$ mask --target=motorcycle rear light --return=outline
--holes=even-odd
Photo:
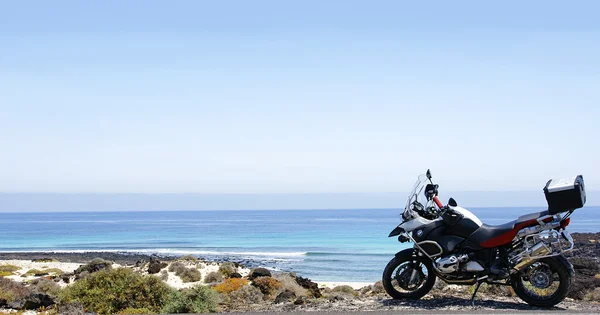
[[[567,227],[570,223],[570,218],[568,218],[562,221],[561,222],[560,227],[563,229]]]

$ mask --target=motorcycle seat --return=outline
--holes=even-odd
[[[534,213],[521,216],[517,219],[501,225],[490,225],[484,224],[469,237],[469,240],[485,248],[489,248],[504,245],[512,241],[520,229],[538,224],[537,219],[550,213],[546,211]]]

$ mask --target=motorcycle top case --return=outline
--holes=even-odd
[[[548,180],[544,188],[545,197],[547,201],[549,214],[555,214],[583,207],[586,201],[586,196],[584,182],[582,174],[574,177]]]

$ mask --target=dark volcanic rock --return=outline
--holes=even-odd
[[[155,274],[159,272],[164,268],[167,267],[168,264],[155,259],[152,259],[149,264],[148,269],[148,273],[151,274]]]
[[[254,280],[255,278],[262,277],[271,277],[272,275],[270,271],[268,269],[264,268],[256,268],[255,270],[254,268],[248,277],[249,280]]]
[[[568,295],[569,297],[582,300],[588,292],[600,286],[600,279],[594,277],[599,272],[597,260],[587,257],[570,257],[570,261],[575,271],[575,275],[573,279],[572,285]]]
[[[234,273],[230,274],[230,278],[242,278],[242,275],[241,274],[237,272],[232,272]]]
[[[33,310],[37,309],[41,307],[47,307],[55,304],[54,300],[48,295],[39,293],[37,294],[33,293],[28,296],[22,299],[16,300],[5,305],[10,308],[18,310]]]
[[[296,298],[296,294],[294,292],[285,290],[287,291],[285,291],[280,293],[275,299],[274,303],[277,304],[288,302]]]
[[[317,283],[314,282],[307,278],[297,277],[296,278],[296,282],[301,286],[306,289],[311,293],[313,297],[318,298],[322,296]]]
[[[297,298],[294,302],[295,305],[302,305],[307,304],[308,298],[304,296],[301,296]]]
[[[63,273],[65,274],[61,274],[60,277],[66,284],[69,284],[70,282],[70,278],[75,275],[71,273]]]

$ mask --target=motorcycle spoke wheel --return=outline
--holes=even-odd
[[[531,305],[542,307],[551,307],[562,301],[568,292],[571,284],[571,277],[563,264],[553,257],[540,260],[511,277],[511,283],[513,288],[519,297]]]
[[[419,299],[430,291],[436,280],[436,276],[430,261],[423,257],[415,257],[412,250],[406,250],[397,254],[388,264],[384,270],[382,279],[383,285],[387,293],[394,299]]]

